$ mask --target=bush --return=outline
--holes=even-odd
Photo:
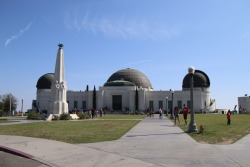
[[[80,119],[89,119],[89,115],[87,113],[79,114],[81,113],[77,114],[77,115],[79,118]]]
[[[31,112],[27,114],[29,115],[28,116],[27,119],[30,120],[41,120],[41,118],[40,114],[39,114],[36,112]]]
[[[59,120],[60,117],[57,115],[53,115],[52,118],[52,120]]]
[[[72,119],[70,115],[71,114],[69,114],[64,113],[60,115],[60,120],[71,120]]]
[[[4,111],[0,110],[0,116],[1,118],[4,114]]]

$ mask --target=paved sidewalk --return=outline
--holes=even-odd
[[[154,118],[146,118],[133,128],[121,138],[115,141],[86,144],[79,144],[77,145],[42,139],[25,137],[0,135],[0,145],[21,151],[31,155],[37,160],[50,166],[71,167],[85,166],[88,167],[99,167],[103,166],[116,167],[141,167],[164,167],[188,167],[205,166],[210,167],[221,166],[233,167],[242,166],[249,166],[250,160],[248,157],[250,153],[250,135],[249,135],[236,143],[231,145],[217,145],[201,144],[196,142],[168,119],[160,119],[156,117]]]

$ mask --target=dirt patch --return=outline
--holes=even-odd
[[[112,126],[114,124],[110,123],[99,123],[100,126]]]
[[[225,145],[234,143],[236,141],[233,139],[229,139],[223,138],[223,141],[220,143],[216,143],[218,144]]]

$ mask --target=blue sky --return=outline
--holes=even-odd
[[[69,90],[85,90],[87,84],[92,90],[95,84],[96,87],[102,86],[113,73],[124,68],[134,68],[144,73],[150,80],[155,90],[167,90],[171,89],[182,90],[182,81],[187,72],[188,66],[193,66],[197,69],[204,71],[209,77],[211,82],[211,97],[217,101],[217,108],[232,109],[237,103],[237,97],[250,93],[249,65],[250,61],[250,0],[244,0],[212,0],[208,1],[194,0],[102,0],[45,0],[41,1],[35,0],[1,0],[0,5],[0,68],[1,72],[0,95],[11,93],[19,100],[18,111],[21,107],[21,99],[24,99],[24,111],[31,108],[31,101],[36,98],[36,81],[45,73],[54,72],[58,43],[62,42],[64,46],[66,78]]]

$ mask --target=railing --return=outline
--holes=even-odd
[[[211,99],[210,101],[210,105],[205,107],[202,109],[202,113],[209,113],[214,112],[215,99]]]

